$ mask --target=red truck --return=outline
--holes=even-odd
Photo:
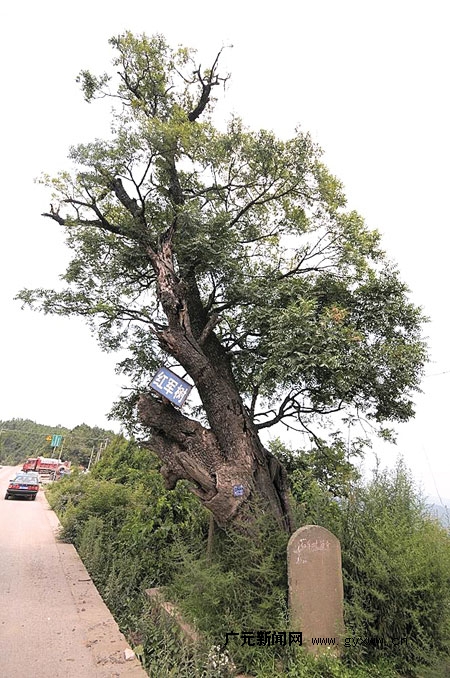
[[[42,457],[30,458],[23,464],[22,471],[35,471],[43,475],[55,476],[70,472],[71,462],[51,458]]]

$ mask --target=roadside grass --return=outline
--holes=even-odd
[[[408,643],[375,648],[362,645],[346,648],[341,659],[325,653],[317,659],[293,647],[242,644],[239,633],[289,631],[285,553],[287,539],[260,509],[250,537],[245,525],[228,530],[215,529],[212,551],[207,551],[209,515],[181,482],[171,493],[164,488],[156,459],[127,440],[118,438],[89,475],[75,474],[48,487],[47,494],[63,525],[62,538],[74,544],[110,610],[136,650],[150,676],[228,677],[240,670],[258,678],[439,678],[448,674],[450,626],[450,538],[447,531],[426,515],[408,474],[401,464],[393,473],[379,473],[368,485],[354,480],[349,493],[338,502],[314,480],[300,488],[293,483],[294,502],[301,524],[309,523],[320,514],[320,523],[336,533],[342,544],[345,597],[345,618],[349,636],[382,638],[407,637]],[[144,590],[163,586],[166,596],[178,605],[186,619],[199,630],[203,641],[195,646],[184,641],[177,627],[158,617]],[[227,633],[237,633],[226,644]]]

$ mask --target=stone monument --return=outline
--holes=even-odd
[[[344,632],[343,609],[343,587],[340,542],[331,532],[321,526],[310,525],[299,528],[291,537],[287,549],[289,594],[289,603],[293,631],[301,631],[303,644],[307,649],[315,654],[325,651],[329,647],[335,654],[339,654],[340,639]]]

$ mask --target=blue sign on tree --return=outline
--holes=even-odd
[[[182,379],[168,368],[161,367],[154,376],[150,384],[151,388],[169,400],[173,404],[178,407],[182,407],[192,388],[192,385]]]

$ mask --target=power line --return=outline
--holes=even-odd
[[[87,433],[86,437],[73,435],[70,433],[65,434],[61,434],[71,442],[83,442],[97,440],[103,440],[107,437],[104,435],[93,437],[88,434]],[[24,430],[16,429],[6,429],[0,428],[0,434],[5,433],[19,434],[19,435],[31,437],[32,436],[45,437],[50,434],[46,433],[32,432]]]
[[[431,377],[444,375],[446,374],[450,374],[450,370],[446,370],[441,372],[425,375],[424,374],[424,378],[428,378]]]

